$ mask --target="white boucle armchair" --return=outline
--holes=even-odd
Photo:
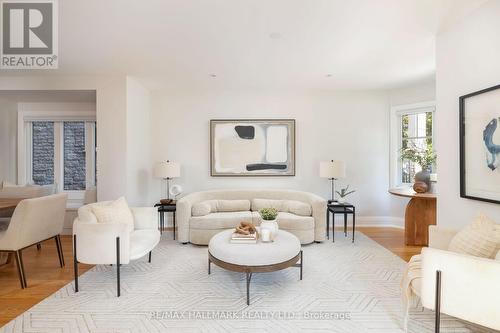
[[[420,296],[423,307],[434,310],[436,314],[436,331],[439,332],[440,320],[440,313],[442,313],[496,330],[500,330],[500,260],[488,259],[447,251],[451,238],[459,231],[443,229],[433,225],[429,229],[429,248],[422,248],[422,276]]]
[[[74,268],[75,280],[75,292],[79,292],[78,279],[78,263],[82,263],[96,265],[109,265],[116,264],[117,274],[117,296],[120,296],[120,265],[127,264],[132,261],[143,257],[149,255],[148,261],[151,262],[151,252],[156,247],[160,240],[160,233],[158,229],[157,212],[153,207],[130,207],[134,220],[133,231],[126,223],[99,223],[92,211],[92,206],[97,205],[108,205],[111,201],[104,201],[83,206],[78,209],[78,217],[74,220],[73,229]]]

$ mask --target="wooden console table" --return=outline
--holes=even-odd
[[[436,193],[417,193],[411,188],[395,188],[393,189],[389,189],[389,193],[398,196],[412,198],[407,205],[405,213],[405,241],[406,245],[428,246],[428,226],[436,224],[436,205],[437,197]]]

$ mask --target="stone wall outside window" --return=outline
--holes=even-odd
[[[85,143],[85,122],[64,122],[63,128],[64,146],[64,190],[86,190],[86,171],[85,164],[86,166]]]
[[[54,122],[40,121],[32,122],[32,178],[34,183],[38,185],[46,185],[54,183]]]

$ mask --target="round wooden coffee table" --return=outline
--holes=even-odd
[[[250,304],[250,295],[249,291],[251,278],[253,273],[273,272],[291,267],[300,267],[300,280],[302,280],[303,262],[303,256],[299,239],[291,233],[279,230],[274,242],[265,243],[259,241],[254,244],[236,244],[229,242],[234,229],[230,229],[221,232],[212,237],[208,246],[208,274],[211,274],[211,263],[230,271],[246,273],[247,306]]]

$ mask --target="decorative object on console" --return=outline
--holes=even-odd
[[[329,178],[331,181],[331,201],[335,201],[335,180],[341,178],[346,178],[346,164],[342,161],[338,161],[333,160],[326,162],[320,162],[320,177],[325,178]]]
[[[500,85],[492,87],[459,97],[460,112],[460,197],[494,203],[500,203],[500,142],[499,138],[500,132],[497,128],[500,121]]]
[[[178,195],[182,194],[183,190],[183,187],[182,189],[181,185],[176,184],[172,186],[169,191],[170,195],[172,195],[174,197],[174,201],[176,200]]]
[[[260,215],[262,220],[261,225],[261,229],[266,229],[270,231],[270,236],[271,240],[274,240],[278,232],[279,228],[276,219],[278,215],[278,210],[275,208],[262,208],[259,212]]]
[[[211,176],[295,176],[295,119],[262,119],[248,120],[234,119],[232,120],[210,120],[211,152]]]
[[[413,190],[417,193],[426,193],[428,190],[428,185],[424,182],[420,181],[416,181],[413,186]]]
[[[431,182],[430,178],[432,167],[436,160],[437,156],[431,144],[425,143],[425,147],[417,147],[416,145],[412,145],[401,149],[401,160],[408,160],[417,164],[421,167],[421,171],[417,172],[415,175],[415,182],[424,182],[427,187],[426,191],[431,188]]]
[[[340,203],[345,203],[346,201],[346,197],[351,194],[357,191],[353,190],[349,191],[349,186],[348,184],[345,188],[341,188],[341,190],[335,192],[337,193],[339,197],[337,201]]]
[[[176,178],[180,177],[180,164],[168,160],[165,162],[161,162],[156,165],[154,171],[154,176],[157,178],[161,178],[166,181],[166,189],[167,199],[159,200],[163,204],[167,204],[171,202],[170,195],[170,182],[172,178]]]

